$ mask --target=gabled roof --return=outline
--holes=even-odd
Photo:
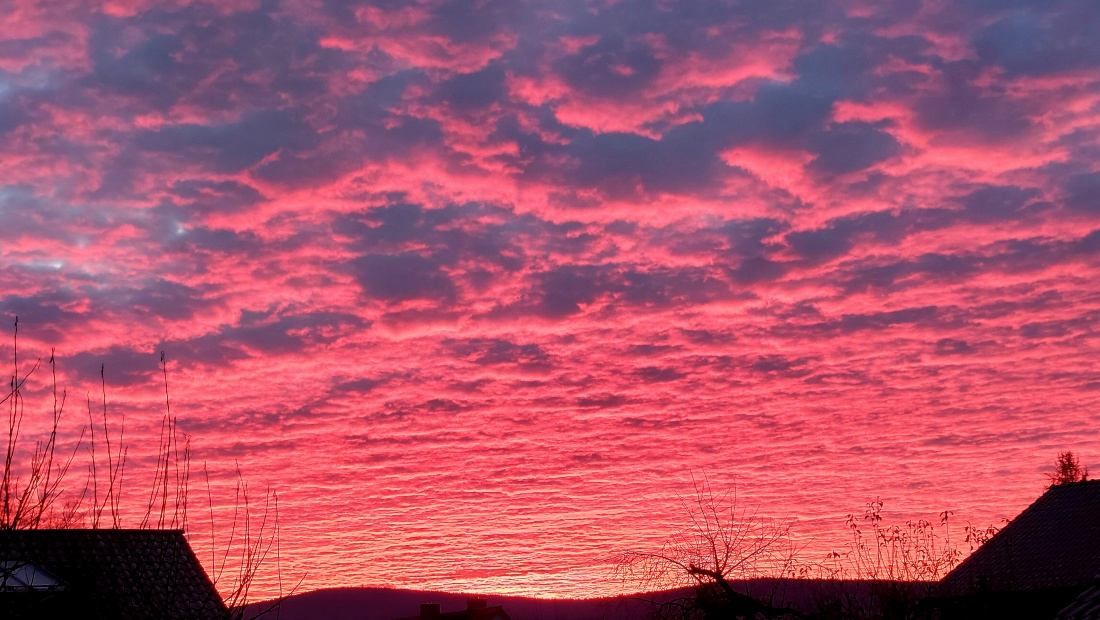
[[[39,618],[73,614],[79,618],[155,619],[203,620],[228,617],[228,610],[185,539],[182,530],[142,530],[76,529],[72,530],[0,530],[0,563],[3,567],[4,581],[14,585],[29,578],[45,586],[52,580],[54,588],[0,589],[0,606],[13,617]]]
[[[1100,572],[1100,481],[1088,481],[1052,487],[944,578],[939,591],[945,596],[960,596],[981,593],[1037,590],[1054,588],[1089,587]]]

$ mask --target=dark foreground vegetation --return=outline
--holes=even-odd
[[[277,611],[277,600],[255,609],[248,606],[252,584],[262,569],[277,568],[278,512],[275,494],[269,490],[256,503],[238,467],[232,513],[226,521],[216,518],[209,477],[205,476],[207,506],[188,519],[192,473],[190,436],[183,432],[171,408],[167,361],[160,354],[164,396],[157,443],[139,451],[156,455],[151,473],[131,466],[125,414],[117,416],[108,402],[106,372],[101,366],[98,398],[84,397],[84,418],[69,416],[68,393],[58,385],[58,361],[52,353],[47,359],[20,357],[18,319],[14,320],[8,389],[1,396],[4,459],[0,479],[0,618],[101,618],[115,620],[239,620]],[[187,540],[193,536],[206,537],[208,566],[205,570]]]
[[[608,598],[579,600],[492,596],[492,604],[503,606],[511,620],[699,620],[776,619],[855,620],[1049,619],[1080,620],[1100,617],[1100,482],[1091,482],[1073,454],[1063,452],[1049,488],[1035,503],[1001,529],[963,527],[960,542],[972,552],[967,558],[945,532],[952,516],[945,513],[937,525],[920,522],[895,527],[882,525],[881,503],[871,502],[864,514],[847,519],[853,543],[818,564],[799,561],[784,524],[734,509],[729,495],[714,495],[705,482],[697,486],[697,496],[684,504],[695,514],[691,525],[656,551],[623,553],[615,558],[615,575],[637,584],[636,575],[671,581],[682,578],[694,581],[686,586]],[[393,620],[415,617],[419,604],[435,603],[444,611],[462,609],[467,594],[373,588],[338,588],[311,592],[284,599],[279,616],[285,620],[303,620],[312,618]],[[789,568],[787,577],[738,579],[734,575],[769,568],[774,560]]]
[[[685,501],[689,526],[667,540],[659,549],[626,552],[616,557],[615,568],[625,584],[682,585],[679,596],[646,597],[659,620],[720,620],[775,618],[931,620],[957,618],[1100,618],[1100,482],[1091,481],[1074,453],[1060,452],[1046,492],[1022,513],[1001,528],[962,526],[961,541],[952,534],[953,513],[941,511],[937,524],[923,519],[893,526],[884,524],[881,501],[869,502],[862,516],[848,515],[847,524],[852,539],[844,550],[830,553],[824,561],[805,561],[790,536],[790,523],[761,517],[738,507],[735,493],[715,493],[705,477],[695,485],[695,496]]]

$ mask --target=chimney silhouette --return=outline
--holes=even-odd
[[[420,620],[437,620],[440,616],[440,605],[437,603],[426,603],[420,605]]]

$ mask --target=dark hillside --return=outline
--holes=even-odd
[[[282,605],[278,615],[280,620],[394,620],[416,616],[421,603],[439,603],[443,612],[463,609],[470,595],[424,591],[377,588],[340,588],[319,590],[289,597]],[[644,600],[667,600],[686,594],[685,589],[625,597],[577,600],[567,599],[544,599],[510,596],[485,595],[490,605],[501,605],[513,620],[632,620],[647,619],[652,616],[652,606]],[[870,600],[873,587],[885,585],[866,581],[788,580],[761,580],[738,583],[738,589],[759,598],[767,598],[774,590],[776,606],[789,606],[804,610],[814,609],[820,601],[840,599],[862,605]],[[888,587],[911,589],[919,598],[932,584],[913,584],[891,583]],[[269,603],[252,606],[246,617],[251,617],[251,611],[265,608]]]

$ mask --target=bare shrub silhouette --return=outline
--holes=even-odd
[[[658,617],[664,620],[702,620],[723,617],[772,618],[801,616],[796,610],[775,606],[775,588],[768,592],[752,592],[750,580],[763,577],[786,576],[792,574],[797,550],[790,535],[791,521],[764,517],[739,504],[735,489],[716,493],[704,473],[700,480],[692,476],[694,496],[680,498],[690,525],[666,539],[659,549],[626,551],[613,557],[614,569],[623,583],[651,591],[691,587],[691,594],[664,601],[651,601]]]
[[[970,553],[986,542],[999,531],[996,526],[977,527],[968,522],[962,528],[962,543],[952,536],[953,511],[941,511],[936,522],[927,519],[907,520],[904,524],[885,525],[883,515],[884,502],[878,499],[866,504],[862,516],[847,514],[845,521],[850,537],[846,550],[829,552],[824,562],[817,564],[813,576],[833,581],[833,587],[825,589],[817,596],[815,618],[887,619],[910,620],[936,616],[934,610],[926,608],[922,603],[932,592],[933,586],[953,569]],[[842,582],[854,580],[865,583],[866,589],[842,587]]]
[[[951,536],[952,511],[940,511],[937,524],[928,519],[908,520],[904,524],[886,525],[883,520],[883,502],[878,499],[866,504],[863,515],[848,514],[845,522],[851,538],[844,552],[831,551],[820,566],[819,575],[836,583],[819,593],[815,618],[890,619],[906,620],[926,617],[929,612],[921,608],[920,602],[931,593],[933,585],[956,566],[965,556]],[[984,533],[967,524],[964,528],[965,539],[973,548],[985,540],[979,537]],[[865,582],[866,588],[843,587],[842,580]]]
[[[685,593],[669,596],[658,594],[649,600],[659,620],[703,620],[747,618],[883,619],[912,620],[934,617],[935,611],[922,604],[934,586],[966,556],[997,533],[997,527],[978,528],[967,522],[960,531],[952,511],[942,511],[936,520],[920,519],[890,526],[884,521],[882,500],[867,503],[862,514],[848,514],[845,521],[849,541],[843,549],[831,552],[820,562],[799,557],[804,548],[796,545],[791,534],[791,521],[766,518],[739,505],[735,491],[716,493],[705,475],[699,480],[692,476],[694,495],[681,500],[687,519],[687,527],[666,539],[658,549],[629,551],[613,556],[613,570],[625,588],[653,592],[690,589]],[[789,604],[791,579],[812,580],[812,586],[799,589],[802,602],[796,610]]]
[[[18,353],[18,319],[16,319],[13,340],[13,371],[10,377],[8,391],[0,400],[0,405],[7,405],[5,456],[0,484],[0,529],[38,528],[44,525],[69,524],[77,520],[83,496],[63,506],[56,505],[64,490],[62,484],[76,456],[81,440],[67,458],[59,459],[57,454],[59,426],[65,403],[64,391],[59,401],[57,389],[56,361],[52,351],[49,361],[52,380],[52,397],[51,426],[46,439],[36,441],[27,455],[20,444],[26,404],[23,395],[23,387],[27,380],[40,366],[40,359],[21,374]],[[18,459],[26,457],[26,466],[21,468]]]
[[[40,358],[27,365],[19,356],[19,321],[15,319],[12,346],[12,369],[7,392],[0,399],[0,405],[7,406],[5,456],[0,485],[0,530],[51,529],[122,529],[129,515],[125,514],[123,499],[129,448],[125,443],[126,415],[115,426],[108,405],[105,368],[101,364],[99,413],[93,409],[90,395],[86,398],[88,418],[76,434],[71,451],[57,454],[67,393],[58,391],[57,360],[52,350],[49,360],[52,402],[48,434],[29,445],[24,429],[28,406],[25,397],[29,379],[42,367]],[[229,619],[243,619],[252,586],[262,569],[274,561],[280,597],[251,617],[277,612],[282,593],[277,497],[270,487],[264,493],[259,511],[237,463],[235,496],[227,536],[219,538],[207,468],[204,463],[209,511],[211,561],[208,574],[216,587],[223,592]],[[136,530],[180,530],[189,533],[188,509],[190,478],[190,437],[180,429],[178,418],[172,414],[166,357],[162,351],[159,364],[164,384],[165,410],[161,422],[152,482]],[[82,484],[66,485],[83,445],[87,446],[87,476]]]
[[[845,520],[852,537],[848,553],[833,555],[834,559],[846,558],[849,567],[841,573],[860,579],[903,581],[937,581],[961,561],[962,553],[951,539],[951,523],[952,511],[939,512],[939,528],[927,519],[910,520],[901,525],[884,525],[882,515],[883,501],[877,500],[867,503],[861,519],[850,513]]]
[[[218,542],[208,472],[204,464],[203,471],[206,483],[209,511],[211,564],[210,577],[215,586],[225,585],[228,577],[229,586],[221,589],[232,620],[242,620],[251,601],[250,592],[261,567],[267,566],[272,559],[276,562],[277,583],[280,591],[273,602],[260,608],[251,618],[256,618],[273,613],[277,615],[283,598],[295,592],[303,581],[304,576],[284,595],[282,588],[278,502],[277,494],[269,488],[264,492],[262,509],[254,513],[248,486],[238,464],[236,470],[236,486],[228,537]]]

